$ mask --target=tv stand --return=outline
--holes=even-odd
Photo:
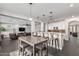
[[[18,36],[26,36],[26,33],[18,33]]]
[[[31,33],[18,33],[18,36],[31,36]]]

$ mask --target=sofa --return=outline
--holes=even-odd
[[[18,38],[18,35],[15,34],[17,33],[9,33],[9,35],[10,39],[15,40],[19,39]]]

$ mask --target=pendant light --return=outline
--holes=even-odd
[[[33,20],[32,17],[32,8],[31,10],[32,6],[32,3],[29,3],[30,7],[30,14],[29,18],[30,16],[29,20],[32,21]]]
[[[52,17],[53,12],[51,11],[49,12],[50,14],[49,18],[50,16],[50,20],[52,20],[53,15]]]

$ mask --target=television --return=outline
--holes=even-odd
[[[21,27],[20,26],[19,31],[25,31],[25,28]]]

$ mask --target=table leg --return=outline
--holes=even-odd
[[[46,54],[48,57],[48,40],[47,43],[47,50],[46,48],[47,52]]]
[[[35,56],[35,46],[33,46],[33,56]]]

